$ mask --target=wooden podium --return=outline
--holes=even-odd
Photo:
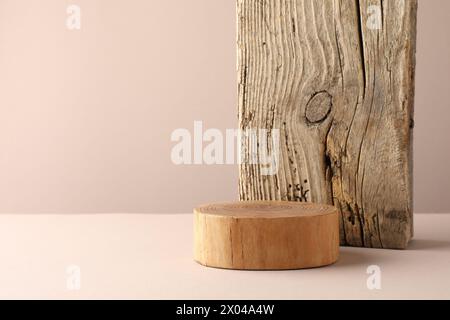
[[[254,270],[280,270],[310,268],[328,265],[337,261],[339,254],[339,217],[337,209],[332,206],[297,202],[265,201],[251,201],[213,204],[201,206],[194,210],[194,256],[196,261],[204,266],[231,269]]]

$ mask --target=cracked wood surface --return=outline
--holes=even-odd
[[[243,163],[240,167],[240,200],[271,200],[304,201],[334,204],[340,211],[340,240],[342,245],[384,248],[405,248],[413,235],[412,178],[412,140],[417,0],[237,0],[238,28],[239,120],[241,129],[253,128],[280,131],[279,163],[277,175],[267,176],[261,175],[261,166]],[[378,29],[370,25],[374,15],[379,8],[381,24]]]

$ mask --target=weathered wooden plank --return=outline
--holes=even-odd
[[[276,175],[268,176],[261,175],[261,166],[245,163],[240,166],[240,200],[275,200],[308,201],[334,204],[341,212],[341,245],[383,248],[405,248],[413,235],[412,178],[412,142],[417,0],[238,0],[239,119],[241,129],[255,128],[280,131],[279,169]]]

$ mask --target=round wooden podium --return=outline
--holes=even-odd
[[[273,201],[242,202],[222,203],[205,205],[194,209],[194,257],[197,262],[205,266],[230,269],[251,270],[277,270],[298,269],[318,267],[332,264],[338,260],[339,252],[339,218],[337,209],[332,206],[308,203]]]

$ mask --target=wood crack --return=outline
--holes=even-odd
[[[363,22],[363,18],[361,10],[361,0],[356,0],[357,28],[359,40],[359,46],[361,57],[361,67],[363,83],[362,87],[363,93],[363,99],[365,96],[367,71],[366,70],[364,41]]]

